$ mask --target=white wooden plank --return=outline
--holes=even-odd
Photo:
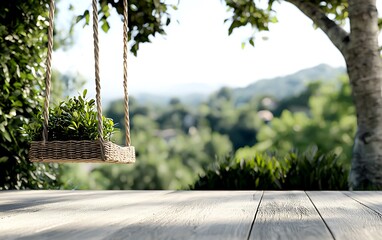
[[[370,208],[382,215],[382,192],[380,191],[355,191],[351,192],[342,192],[346,195],[365,205]]]
[[[252,231],[249,239],[270,239],[297,239],[333,239],[329,231],[307,196],[304,191],[288,191],[284,192],[276,191],[265,191],[261,203],[258,210]]]
[[[382,220],[380,215],[340,192],[333,192],[329,191],[325,192],[306,192],[311,199],[331,231],[336,240],[343,239],[350,240],[369,239],[367,240],[376,239],[381,239],[382,233]]]
[[[51,203],[63,202],[68,200],[73,201],[80,200],[89,195],[100,197],[104,197],[110,195],[106,192],[96,191],[73,191],[61,190],[57,191],[53,190],[39,190],[37,191],[24,190],[20,191],[0,191],[0,218],[12,214],[24,211],[31,211],[30,207],[34,211],[38,211],[38,206]]]
[[[179,236],[186,236],[209,239],[214,234],[219,240],[222,233],[229,239],[236,239],[231,236],[243,237],[248,234],[260,194],[254,195],[254,192],[178,192],[171,194],[167,194],[148,196],[148,192],[136,193],[143,201],[134,200],[134,192],[115,192],[119,195],[100,198],[96,195],[82,196],[83,200],[76,200],[76,196],[72,196],[73,200],[66,200],[62,202],[44,204],[36,211],[32,208],[24,208],[25,212],[13,216],[11,221],[7,219],[1,219],[0,226],[5,226],[5,231],[1,231],[2,239],[12,239],[16,238],[35,239],[94,239],[127,238],[136,239],[137,235],[141,239],[167,239],[175,233]],[[151,231],[150,226],[154,226],[157,231]],[[97,194],[104,195],[105,191]],[[184,212],[189,213],[184,216]]]
[[[146,217],[135,223],[128,225],[122,229],[107,237],[111,239],[212,239],[247,239],[256,210],[263,192],[215,191],[202,192],[196,191],[175,192],[173,200],[166,200],[161,211]]]
[[[37,191],[20,191],[0,192],[0,219],[5,217],[9,218],[23,213],[38,212],[38,211],[51,209],[59,206],[71,204],[88,205],[89,201],[101,202],[105,202],[104,198],[109,198],[117,195],[118,196],[128,194],[132,197],[129,201],[133,200],[139,201],[141,196],[143,198],[147,195],[152,196],[150,195],[165,194],[172,191],[98,191],[51,191],[39,190]]]
[[[161,195],[169,194],[171,191],[72,191],[68,192],[48,191],[36,191],[24,192],[25,191],[8,194],[10,201],[17,200],[14,207],[6,206],[11,210],[3,212],[0,218],[0,224],[1,228],[0,235],[0,239],[12,239],[24,237],[28,239],[39,239],[48,238],[56,233],[63,239],[67,239],[65,235],[80,226],[89,227],[89,229],[84,228],[85,233],[94,228],[110,227],[110,232],[114,229],[112,225],[126,219],[126,213],[120,210],[130,207],[131,212],[135,206]],[[25,207],[29,200],[33,202]],[[93,222],[97,223],[95,225],[87,224]],[[8,201],[7,205],[13,206]],[[16,206],[21,204],[21,209]],[[3,204],[0,207],[4,209]],[[17,195],[21,195],[19,199]]]

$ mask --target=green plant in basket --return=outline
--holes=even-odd
[[[83,94],[77,97],[69,98],[63,101],[49,109],[48,139],[49,141],[84,140],[95,140],[99,138],[98,133],[98,123],[95,99],[87,100],[86,97],[87,90],[84,90]],[[24,127],[25,133],[29,135],[30,140],[37,141],[41,141],[42,137],[43,119],[41,111],[37,116],[37,120]],[[103,126],[103,139],[109,141],[112,135],[115,131],[114,123],[112,119],[102,116]]]

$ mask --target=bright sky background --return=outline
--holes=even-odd
[[[254,48],[249,45],[242,49],[241,44],[253,31],[249,29],[235,30],[232,36],[228,36],[228,25],[223,23],[227,15],[226,6],[219,0],[180,0],[177,11],[172,12],[173,21],[167,29],[167,35],[154,38],[151,43],[141,45],[137,58],[129,55],[129,94],[134,95],[142,93],[167,94],[178,95],[188,91],[198,91],[203,92],[222,86],[243,87],[257,80],[290,74],[302,69],[325,63],[335,67],[340,66],[346,66],[342,56],[323,33],[319,30],[314,30],[312,22],[291,4],[283,2],[277,5],[276,9],[279,22],[270,26],[270,32],[257,36]],[[104,100],[108,100],[122,96],[122,23],[119,16],[114,11],[110,20],[111,28],[107,34],[100,30],[100,46],[102,93]],[[66,52],[58,51],[53,54],[53,67],[63,72],[81,73],[88,81],[85,88],[89,89],[90,95],[94,94],[94,77],[93,40],[90,26],[83,28],[81,23],[75,29],[75,45]],[[90,7],[91,0],[85,1],[64,0],[59,2],[61,11],[55,22],[61,26],[68,26],[68,15],[65,10],[71,2],[75,7],[77,15]],[[262,40],[264,35],[269,40]],[[382,3],[378,1],[380,10]],[[200,88],[194,90],[195,85]]]

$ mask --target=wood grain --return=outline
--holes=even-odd
[[[134,239],[156,239],[183,238],[190,239],[195,238],[210,239],[215,237],[219,239],[245,239],[249,233],[253,218],[260,200],[261,192],[200,192],[194,191],[162,192],[153,192],[149,191],[139,192],[120,191],[84,192],[78,191],[71,193],[62,194],[58,192],[31,192],[30,194],[21,192],[20,196],[8,194],[9,201],[14,200],[19,201],[15,204],[2,204],[0,208],[9,210],[0,218],[0,226],[5,226],[4,231],[1,231],[1,239]],[[0,199],[4,200],[6,197],[0,195]]]
[[[188,192],[175,192],[173,201],[164,203],[163,210],[155,214],[145,217],[141,221],[127,226],[107,238],[114,239],[209,239],[247,239],[251,226],[252,221],[259,203],[262,192],[215,191],[207,192],[200,192],[196,191]]]
[[[260,204],[251,234],[249,239],[321,239],[333,239],[333,238],[309,199],[303,191],[287,191],[289,192],[266,191]]]
[[[356,191],[352,192],[342,192],[346,195],[365,205],[380,214],[382,214],[382,192],[378,191]]]
[[[19,239],[23,237],[27,239],[66,239],[70,236],[75,236],[76,233],[82,233],[89,238],[98,238],[102,236],[102,232],[113,232],[120,221],[124,220],[130,216],[136,217],[136,214],[140,214],[139,207],[134,212],[134,207],[159,196],[168,194],[171,191],[62,191],[21,191],[12,193],[0,194],[0,210],[1,208],[0,226],[4,226],[1,231],[1,239]],[[90,237],[90,234],[95,234],[95,237]],[[125,213],[124,209],[131,209]],[[133,214],[129,215],[131,211]]]
[[[325,221],[332,233],[337,240],[343,239],[350,240],[369,239],[382,239],[382,219],[380,215],[344,194],[340,192],[328,192],[307,192],[309,197],[311,198],[314,204]]]

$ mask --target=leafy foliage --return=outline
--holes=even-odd
[[[175,5],[167,4],[159,0],[149,0],[145,1],[134,0],[128,1],[129,7],[129,15],[128,19],[129,29],[128,36],[132,43],[131,48],[132,53],[136,56],[141,43],[151,42],[150,38],[155,36],[157,34],[165,34],[165,27],[171,23],[171,17],[169,13],[169,9],[176,9]],[[99,0],[100,6],[99,14],[100,14],[99,20],[101,23],[101,27],[106,33],[111,27],[108,22],[108,18],[110,15],[110,7],[115,8],[120,15],[123,15],[123,0],[114,1],[116,0]],[[84,20],[86,25],[90,23],[90,13],[88,9],[83,12],[83,14],[77,17],[77,22]]]
[[[231,22],[227,33],[231,35],[234,29],[250,25],[254,32],[269,31],[269,24],[277,22],[276,12],[274,9],[274,4],[280,1],[272,0],[265,1],[255,0],[250,1],[244,0],[225,0],[228,10],[233,14],[224,21]],[[329,18],[339,24],[343,25],[348,17],[348,0],[313,0],[308,3],[313,4],[326,13]],[[254,46],[254,40],[255,34],[248,38],[247,42],[253,46]]]
[[[313,190],[348,190],[348,182],[347,180],[349,172],[349,165],[342,163],[341,162],[339,157],[332,153],[322,154],[314,148],[313,148],[303,154],[299,154],[293,153],[287,156],[284,160],[288,166],[288,170],[286,173],[283,188],[290,190],[294,189]]]
[[[227,8],[233,12],[231,18],[224,20],[231,22],[228,30],[228,34],[231,35],[234,29],[249,25],[253,28],[259,31],[269,31],[268,24],[273,22],[273,23],[277,22],[277,18],[272,10],[273,2],[275,1],[269,1],[268,7],[264,8],[259,7],[257,1],[237,0],[226,0]],[[247,41],[254,47],[254,36],[251,36]]]
[[[46,7],[47,1],[43,0],[28,1],[20,0],[13,1],[0,1],[0,47],[1,51],[0,58],[0,85],[1,89],[0,102],[0,189],[53,188],[57,187],[57,180],[55,176],[57,172],[57,166],[53,165],[33,164],[27,161],[26,157],[28,153],[28,142],[26,138],[20,130],[23,124],[29,124],[32,117],[36,114],[39,107],[40,94],[39,88],[42,84],[43,68],[43,60],[45,56],[45,48],[47,39],[46,34],[46,20],[47,14]]]
[[[347,183],[347,178],[349,169],[340,164],[335,154],[321,154],[316,150],[312,149],[302,154],[294,153],[290,153],[282,157],[271,155],[261,154],[257,154],[252,158],[228,158],[223,161],[218,163],[197,180],[191,188],[197,190],[248,190],[252,189],[271,190],[292,190],[344,190],[348,188]]]
[[[97,111],[95,109],[95,99],[87,100],[86,97],[87,91],[85,89],[82,96],[70,98],[49,109],[48,141],[59,140],[63,141],[68,140],[95,140],[99,138],[98,127]],[[40,111],[38,118],[39,120],[25,126],[24,127],[31,140],[42,140],[43,117]],[[114,124],[112,119],[103,116],[103,139],[109,141],[114,131]]]
[[[283,175],[284,175],[285,167],[278,162],[276,158],[260,154],[251,159],[245,159],[235,160],[231,158],[227,158],[222,161],[215,163],[215,166],[210,169],[195,182],[191,189],[196,190],[239,190],[262,189],[282,189],[281,183]]]
[[[336,85],[320,85],[314,84],[314,88],[310,87],[307,91],[311,91],[311,95],[307,104],[309,107],[301,109],[295,112],[284,110],[280,117],[275,118],[267,125],[260,130],[257,136],[258,143],[252,148],[252,152],[248,152],[249,156],[258,151],[275,150],[281,153],[285,154],[294,148],[301,149],[305,148],[309,145],[314,145],[324,152],[334,151],[337,155],[341,155],[341,160],[350,165],[351,151],[353,143],[353,138],[356,128],[356,118],[354,106],[352,102],[351,90],[347,79],[343,78],[338,80]],[[289,107],[293,110],[293,104]]]
[[[239,107],[235,107],[235,101],[232,89],[224,87],[212,95],[206,103],[202,105],[203,109],[200,109],[200,115],[197,122],[201,125],[206,124],[214,131],[227,135],[232,143],[235,151],[236,150],[241,147],[256,144],[256,135],[263,123],[257,114],[257,103],[252,101],[247,102]]]

